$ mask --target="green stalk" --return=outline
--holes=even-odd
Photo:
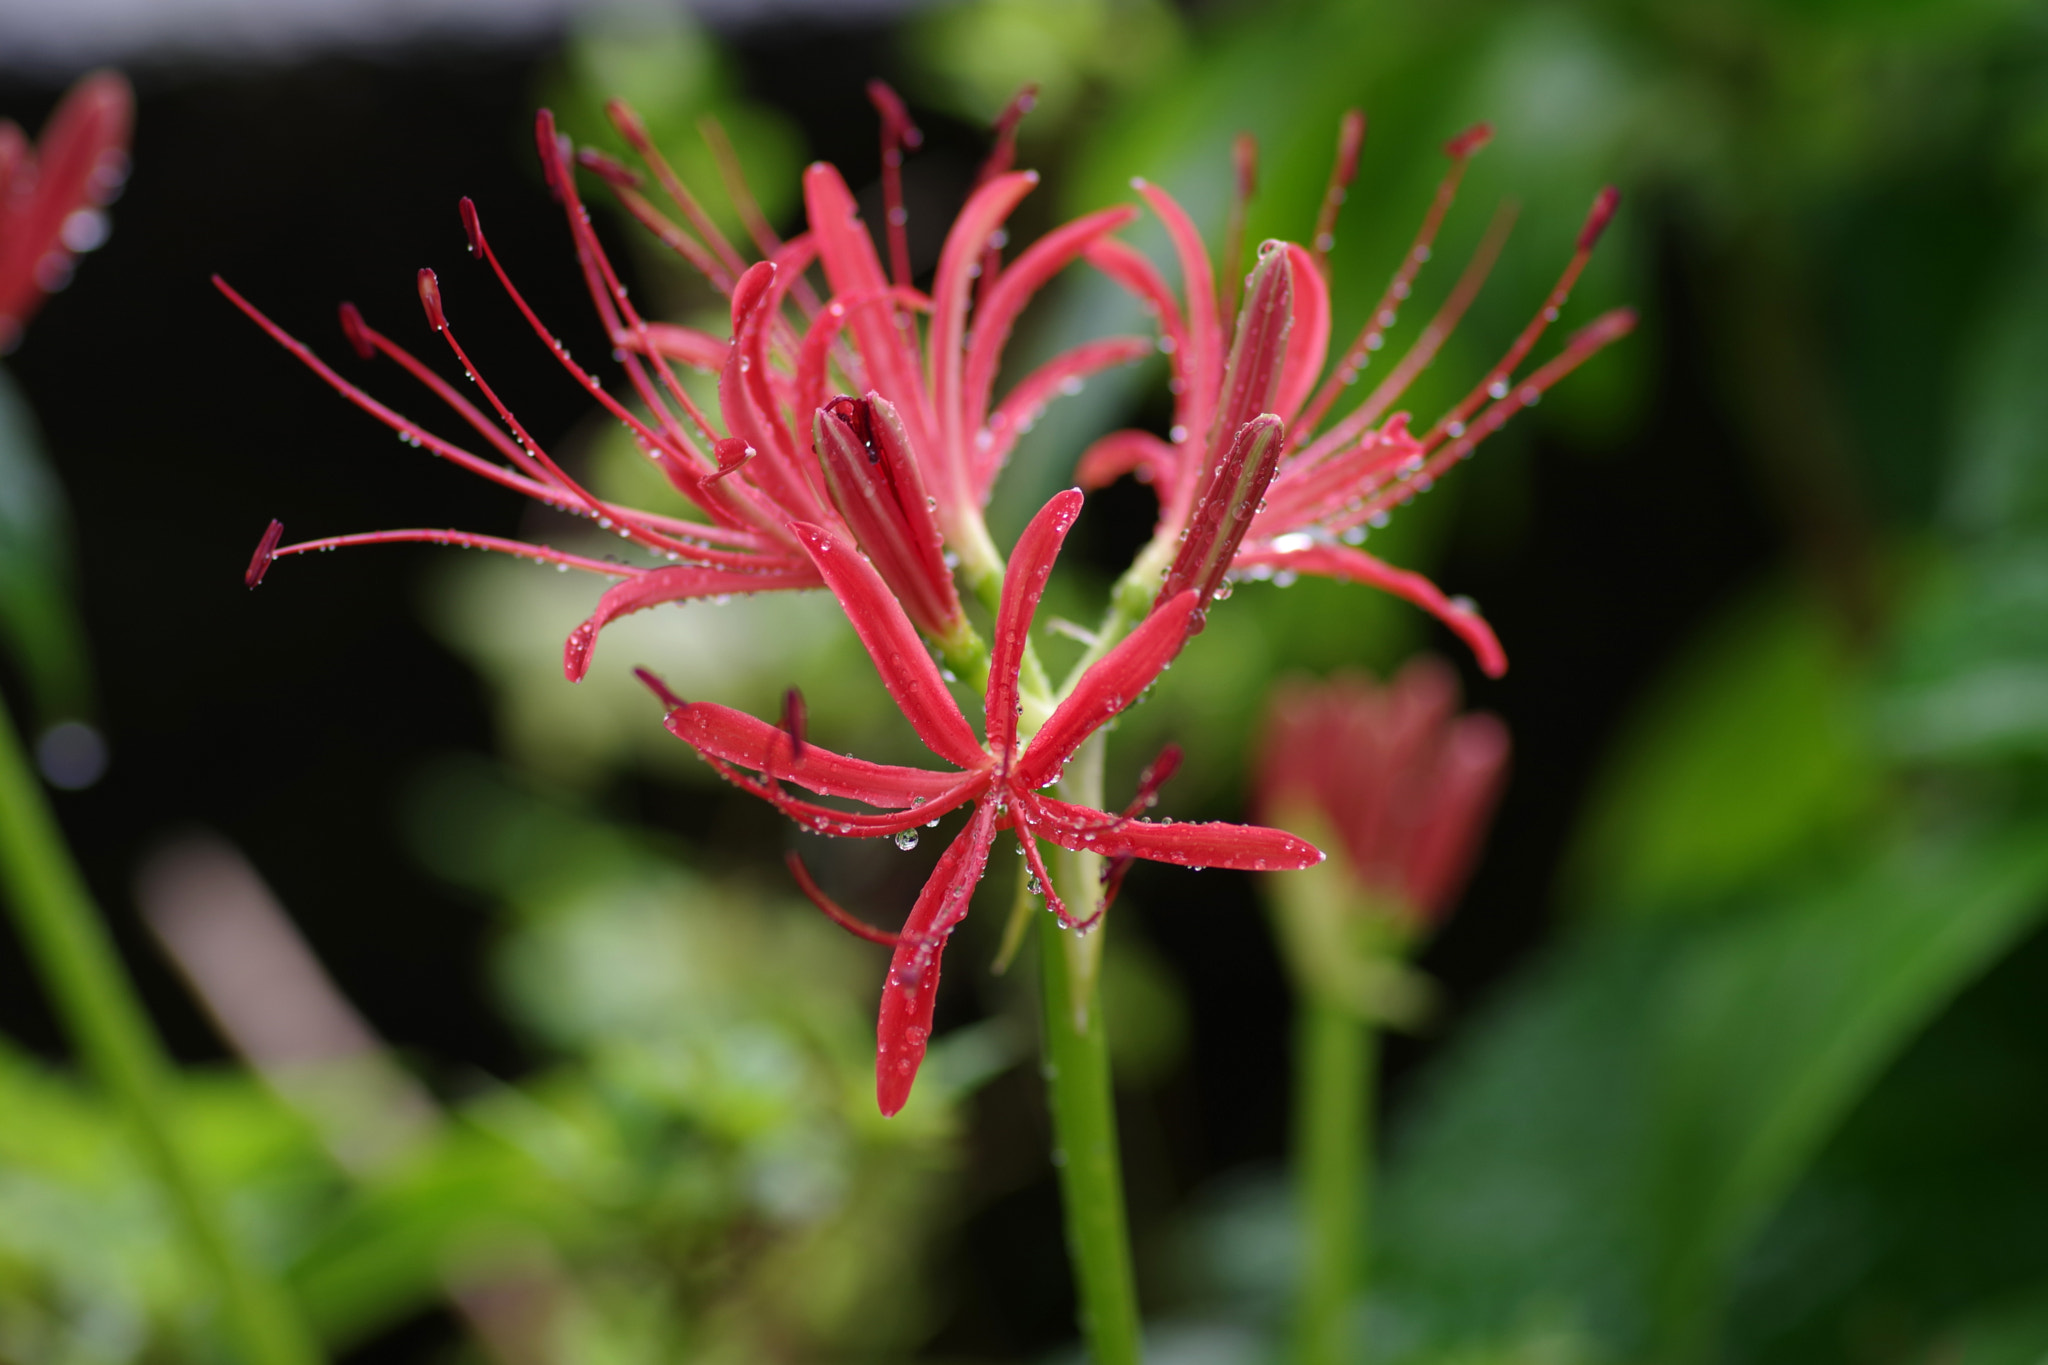
[[[1098,990],[1083,987],[1075,959],[1076,937],[1048,914],[1040,922],[1046,1073],[1067,1242],[1079,1301],[1079,1324],[1094,1365],[1136,1365],[1141,1359],[1140,1324],[1125,1213],[1107,1041]]]
[[[1055,916],[1045,915],[1040,924],[1041,967],[1048,1094],[1067,1239],[1079,1304],[1080,1327],[1094,1365],[1137,1365],[1141,1358],[1141,1321],[1136,1295],[1122,1182],[1107,1031],[1099,988],[1099,965],[1106,923],[1083,935],[1061,928]],[[1062,897],[1074,916],[1092,914],[1102,895],[1100,855],[1059,850],[1052,867]],[[1098,731],[1077,751],[1059,785],[1065,799],[1100,807],[1107,736]]]
[[[1372,1104],[1376,1050],[1373,1029],[1359,1015],[1312,990],[1302,992],[1295,1030],[1295,1103],[1294,1158],[1303,1261],[1298,1287],[1294,1359],[1298,1365],[1338,1365],[1358,1358],[1350,1330],[1351,1308],[1364,1284],[1362,1258],[1369,1195]]]
[[[321,1355],[288,1300],[246,1261],[185,1150],[166,1101],[169,1065],[86,890],[4,708],[0,710],[0,874],[19,932],[78,1051],[127,1118],[141,1153],[163,1191],[193,1254],[213,1277],[230,1333],[247,1365],[312,1365]]]

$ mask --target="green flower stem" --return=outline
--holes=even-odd
[[[1045,914],[1040,925],[1046,1075],[1067,1242],[1079,1300],[1080,1325],[1093,1365],[1137,1365],[1141,1358],[1141,1334],[1125,1212],[1106,1034],[1098,991],[1091,986],[1096,976],[1074,960],[1085,942]]]
[[[1094,1365],[1136,1365],[1141,1357],[1141,1319],[1137,1303],[1120,1166],[1106,1023],[1100,1001],[1099,966],[1106,924],[1083,934],[1064,929],[1049,913],[1041,918],[1040,934],[1047,1083],[1067,1239],[1080,1309],[1080,1326]],[[1101,898],[1101,858],[1097,854],[1059,850],[1050,868],[1071,914],[1090,915]],[[1101,805],[1106,736],[1098,731],[1076,752],[1060,782],[1061,795],[1072,802]]]
[[[1298,1009],[1295,1036],[1294,1163],[1303,1259],[1298,1288],[1294,1359],[1298,1365],[1338,1365],[1358,1358],[1350,1332],[1351,1308],[1363,1286],[1362,1256],[1369,1194],[1372,1095],[1376,1052],[1373,1028],[1354,1011],[1307,990]]]
[[[312,1365],[321,1355],[289,1301],[244,1259],[180,1139],[166,1100],[169,1066],[66,847],[8,716],[0,709],[0,878],[21,936],[77,1049],[131,1124],[137,1142],[194,1254],[215,1280],[227,1326],[247,1365]]]

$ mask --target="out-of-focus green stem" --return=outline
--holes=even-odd
[[[1354,1012],[1306,990],[1298,1008],[1295,1037],[1294,1166],[1303,1262],[1298,1288],[1294,1359],[1298,1365],[1341,1365],[1358,1357],[1350,1332],[1351,1308],[1363,1285],[1362,1262],[1370,1172],[1371,1121],[1375,1044],[1372,1027]]]
[[[1141,1332],[1126,1221],[1106,1031],[1094,975],[1076,970],[1076,937],[1048,914],[1040,922],[1046,1073],[1067,1242],[1078,1294],[1080,1325],[1093,1365],[1137,1365],[1141,1358]]]
[[[194,1254],[215,1280],[229,1331],[247,1365],[309,1365],[321,1359],[317,1348],[287,1299],[244,1259],[180,1140],[165,1100],[168,1064],[63,840],[9,718],[0,709],[0,878],[22,938],[71,1038],[93,1073],[125,1112],[142,1155],[157,1180]]]

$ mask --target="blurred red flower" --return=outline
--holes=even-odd
[[[1340,675],[1323,684],[1296,683],[1279,688],[1271,703],[1257,754],[1259,811],[1262,817],[1328,833],[1340,855],[1335,865],[1352,877],[1366,903],[1389,910],[1416,928],[1441,918],[1462,891],[1504,782],[1510,746],[1506,725],[1488,713],[1458,713],[1459,687],[1453,671],[1438,658],[1423,656],[1411,661],[1384,687],[1365,675]]]
[[[133,117],[133,95],[125,77],[106,70],[87,75],[73,86],[47,121],[33,148],[20,126],[0,119],[0,355],[18,346],[24,328],[47,294],[60,290],[70,281],[76,255],[96,248],[107,236],[108,224],[102,209],[119,193],[128,172],[128,146]]]

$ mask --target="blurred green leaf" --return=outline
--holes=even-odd
[[[2048,1038],[2039,1027],[2039,999],[2048,974],[2048,935],[2037,930],[2023,946],[1957,999],[1900,1057],[1856,1107],[1742,1258],[1730,1300],[1726,1357],[1764,1365],[1850,1365],[1874,1359],[1948,1361],[1999,1341],[2032,1341],[2031,1365],[2048,1352],[2039,1294],[2048,1277],[2048,1244],[2038,1233],[2048,1221],[2048,1165],[2038,1159],[2048,1127]]]
[[[0,628],[13,664],[30,688],[39,720],[45,724],[89,712],[92,705],[90,664],[72,590],[70,515],[67,500],[43,453],[31,412],[4,368],[0,368]]]
[[[1869,812],[1880,790],[1880,774],[1853,704],[1858,672],[1831,614],[1803,591],[1777,587],[1748,596],[1690,643],[1628,720],[1591,794],[1565,874],[1566,901],[1608,913],[1641,914],[1707,903]]]
[[[2048,756],[2048,538],[2014,539],[1978,548],[1936,567],[1918,592],[1905,617],[1891,666],[1873,700],[1869,722],[1878,745],[1892,757],[1917,762],[1946,762]]]
[[[1558,1329],[1587,1333],[1611,1359],[1694,1359],[1712,1337],[1732,1262],[1860,1095],[1945,1002],[1999,958],[2048,905],[2048,832],[2038,820],[1991,828],[1899,833],[1831,872],[1713,919],[1650,921],[1585,928],[1479,1026],[1443,1071],[1401,1146],[1386,1207],[1390,1334],[1416,1344],[1392,1358],[1425,1359],[1429,1345]]]

